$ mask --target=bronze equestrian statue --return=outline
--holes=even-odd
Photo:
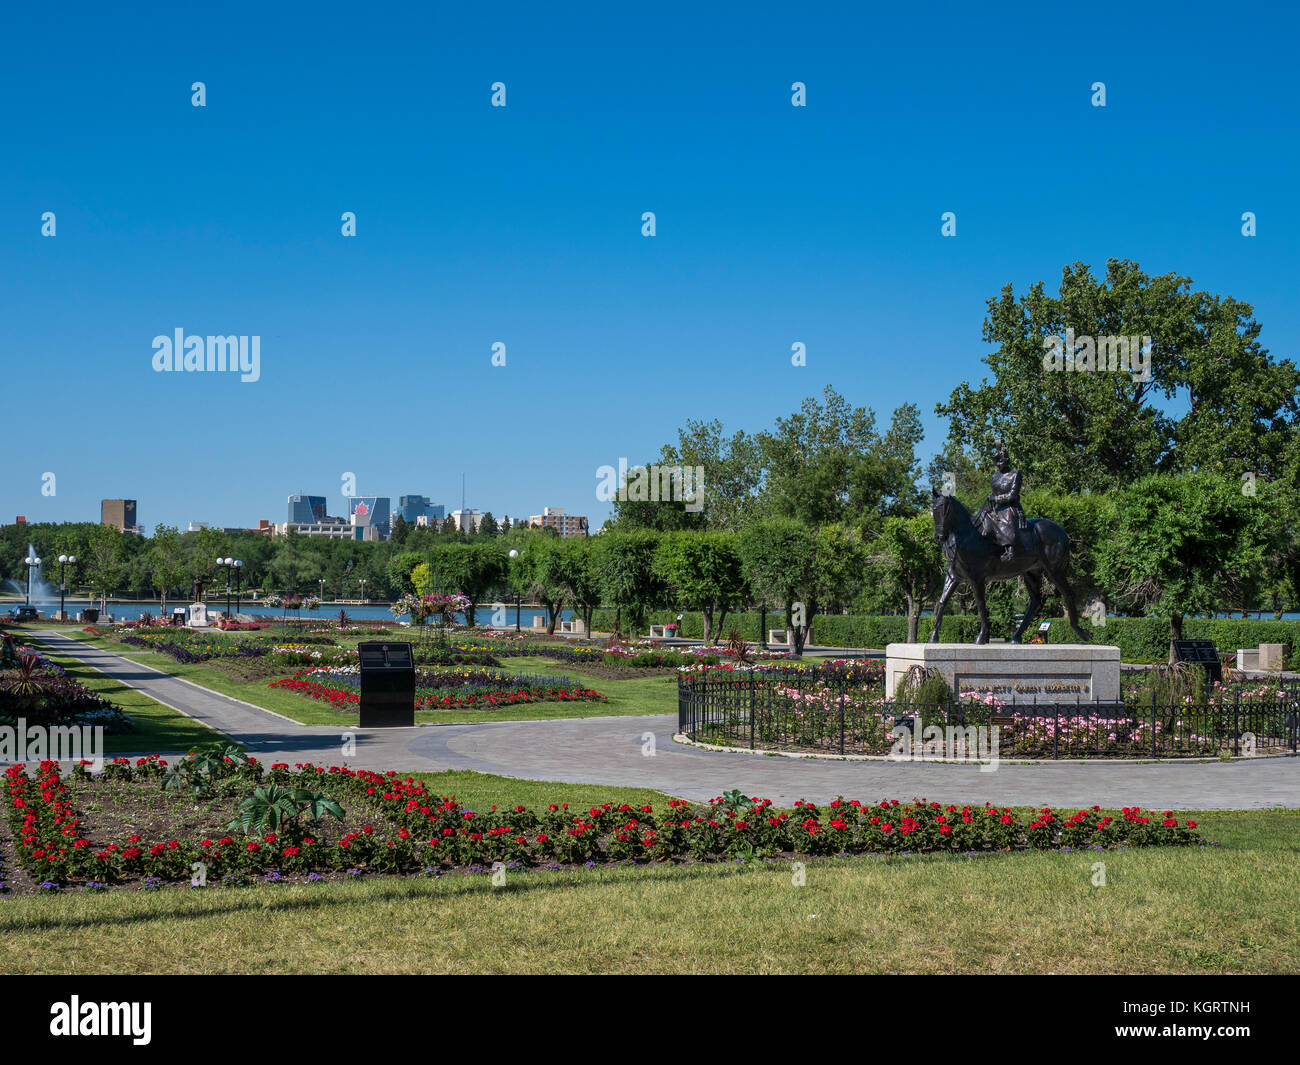
[[[938,489],[933,490],[932,513],[938,541],[948,564],[942,591],[935,607],[933,628],[929,642],[938,642],[943,613],[959,580],[971,584],[981,622],[975,644],[989,643],[989,621],[984,592],[987,583],[1023,577],[1029,598],[1028,609],[1010,641],[1018,644],[1040,607],[1043,596],[1042,579],[1047,577],[1061,594],[1069,624],[1077,636],[1086,642],[1090,635],[1080,628],[1073,591],[1066,577],[1070,539],[1061,527],[1048,519],[1026,519],[1020,505],[1021,473],[1010,468],[1008,455],[1000,446],[995,458],[996,470],[987,503],[973,516],[957,498]]]

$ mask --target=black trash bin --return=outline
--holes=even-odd
[[[360,727],[414,727],[415,671],[411,643],[371,641],[358,644],[360,677]]]

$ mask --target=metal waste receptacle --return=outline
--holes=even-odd
[[[412,646],[409,642],[370,641],[358,644],[360,680],[360,727],[414,727],[415,674]]]

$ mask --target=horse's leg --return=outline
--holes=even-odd
[[[936,603],[933,619],[933,628],[928,642],[933,643],[938,642],[942,617],[948,601],[957,585],[958,581],[951,567],[947,571],[941,593]]]
[[[1025,582],[1029,598],[1027,609],[1022,621],[1011,638],[1011,642],[1017,644],[1021,643],[1023,635],[1032,622],[1042,602],[1042,595],[1041,580],[1035,572],[1031,571],[1025,574]]]
[[[1086,642],[1090,640],[1090,634],[1082,629],[1078,622],[1078,617],[1073,590],[1065,575],[1065,568],[1063,564],[1057,569],[1048,571],[1048,575],[1062,597],[1063,602],[1068,622],[1073,631],[1081,640]]]
[[[990,624],[985,599],[985,581],[981,578],[976,578],[971,581],[973,592],[980,621],[980,625],[975,642],[978,645],[987,644],[989,640],[989,630]]]

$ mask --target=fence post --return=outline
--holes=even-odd
[[[1060,705],[1058,700],[1053,703],[1054,715],[1053,746],[1053,759],[1059,759],[1059,717]]]
[[[1154,759],[1157,755],[1156,732],[1156,723],[1157,695],[1154,684],[1152,690],[1151,713],[1151,753]]]
[[[1240,692],[1238,690],[1234,692],[1234,718],[1233,741],[1233,750],[1234,756],[1240,756],[1240,716],[1239,712]]]
[[[839,679],[839,723],[840,727],[839,750],[840,755],[843,756],[845,752],[845,708],[844,704],[845,694],[845,684],[844,679],[841,675]]]
[[[755,746],[755,688],[754,671],[751,665],[749,672],[749,704],[750,746],[753,750]]]

